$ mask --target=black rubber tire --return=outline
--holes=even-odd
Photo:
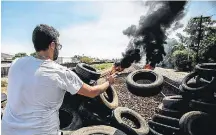
[[[190,135],[209,135],[213,133],[215,133],[215,127],[216,121],[215,123],[215,118],[212,117],[206,113],[198,111],[190,111],[192,112],[185,113],[180,119],[179,123],[181,131],[185,134]]]
[[[156,131],[150,127],[149,130],[149,134],[147,135],[165,135],[163,134],[162,134]]]
[[[216,63],[204,63],[200,64],[197,64],[195,67],[195,71],[199,73],[200,75],[204,75],[204,76],[208,74],[213,76],[216,77]]]
[[[179,87],[179,91],[185,101],[190,101],[192,99],[197,99],[212,100],[214,98],[213,93],[211,93],[207,91],[204,92],[204,91],[201,93],[198,92],[197,94],[197,92],[185,91],[182,86],[181,84]],[[195,82],[189,82],[187,85],[190,87],[196,87],[200,85]]]
[[[165,108],[164,107],[162,103],[158,106],[159,110],[159,114],[166,116],[167,116],[179,119],[185,112],[177,110],[173,110]]]
[[[128,75],[126,81],[127,87],[130,92],[135,95],[144,97],[153,96],[159,94],[161,91],[162,90],[161,87],[163,83],[163,76],[154,72],[150,70],[146,70],[142,69],[140,70],[138,70],[134,71]],[[140,84],[135,81],[139,80],[140,79],[145,79],[153,81],[152,83],[144,84]]]
[[[208,93],[211,94],[214,92],[213,87],[214,89],[214,84],[216,80],[216,79],[213,79],[210,84],[208,83],[197,84],[196,87],[194,87],[188,86],[188,81],[193,78],[199,75],[198,74],[197,72],[196,72],[192,72],[194,73],[191,73],[186,76],[185,77],[182,81],[182,82],[181,86],[183,91],[194,93],[196,95],[202,96],[203,94],[207,95]]]
[[[91,98],[77,94],[73,95],[68,92],[66,92],[63,100],[63,105],[69,106],[68,107],[73,109],[76,110],[78,109],[80,105],[84,102],[86,102],[90,100],[91,100]]]
[[[168,125],[174,127],[179,128],[179,119],[166,116],[157,114],[155,114],[152,119],[152,121],[166,125]]]
[[[160,133],[163,133],[165,135],[171,135],[175,134],[175,135],[180,133],[180,128],[178,128],[170,126],[155,122],[151,120],[148,122],[148,123],[151,128]]]
[[[60,127],[61,130],[76,130],[82,127],[82,120],[80,116],[77,111],[76,111],[69,107],[65,105],[64,106],[63,104],[59,110]],[[65,116],[67,115],[68,117]]]
[[[85,105],[88,103],[84,103],[79,107],[78,111],[80,115],[82,118],[83,122],[83,126],[87,127],[85,126],[101,125],[109,125],[110,121],[110,119],[108,119],[106,114],[102,114],[104,113],[100,110],[101,111],[96,111],[92,108],[88,106]],[[110,114],[111,116],[111,113]]]
[[[102,134],[107,135],[128,135],[126,134],[120,130],[110,126],[101,125],[99,126],[84,127],[80,129],[79,129],[71,134],[72,135],[104,135]]]
[[[182,99],[184,98],[180,95],[176,95],[174,96],[168,96],[164,98],[163,98],[162,102],[164,107],[165,108],[173,110],[188,110],[189,108],[189,100]]]
[[[76,66],[76,71],[78,75],[79,73],[79,77],[80,75],[83,79],[88,80],[98,80],[101,74],[96,71],[96,69],[95,69],[89,65],[84,63],[78,63]]]
[[[216,114],[216,100],[215,100],[211,102],[207,102],[194,100],[191,100],[190,102],[190,106],[193,111],[200,111],[212,114]]]
[[[149,127],[146,121],[141,115],[134,111],[128,108],[124,107],[120,107],[116,108],[113,112],[113,125],[117,128],[123,131],[128,134],[133,135],[147,135],[149,132]],[[136,125],[136,127],[132,127],[126,123],[124,121],[122,117],[126,117],[128,118],[129,116],[130,121],[132,118],[132,120]]]
[[[105,104],[105,108],[113,110],[114,109],[118,107],[118,96],[116,91],[114,87],[113,86],[109,86],[107,90],[105,90],[107,91],[99,95],[99,97],[97,97],[99,101],[104,107]],[[108,99],[107,97],[108,95]]]

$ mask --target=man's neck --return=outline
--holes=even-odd
[[[50,59],[52,58],[48,57],[50,56],[45,53],[41,52],[37,52],[36,55],[37,53],[36,57],[39,59],[45,60]]]

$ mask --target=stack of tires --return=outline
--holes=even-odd
[[[89,125],[88,127],[83,126],[85,127],[79,129],[71,134],[72,135],[91,135],[95,134],[102,135],[148,135],[149,131],[149,127],[147,122],[146,121],[141,115],[134,111],[128,108],[124,107],[117,107],[117,108],[113,110],[111,115],[109,119],[106,119],[111,122],[109,123],[105,123],[101,125],[100,124],[96,126]]]
[[[159,110],[158,114],[155,114],[149,122],[150,130],[150,135],[195,135],[214,134],[216,126],[216,99],[215,95],[216,89],[216,63],[202,63],[204,64],[199,64],[195,66],[195,71],[187,75],[183,80],[179,88],[181,95],[165,97],[162,102],[159,106]]]

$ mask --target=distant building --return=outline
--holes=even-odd
[[[60,64],[71,63],[79,63],[80,62],[79,59],[72,57],[57,57],[59,58],[55,61]]]
[[[6,77],[8,74],[10,66],[13,60],[12,61],[13,55],[5,54],[6,53],[1,53],[1,77]]]
[[[13,55],[8,54],[4,53],[1,53],[1,62],[4,61],[12,62]]]

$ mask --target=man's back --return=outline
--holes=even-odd
[[[8,101],[2,121],[2,134],[8,135],[14,134],[18,135],[47,134],[57,134],[59,127],[59,119],[58,110],[62,103],[65,92],[64,87],[65,83],[64,80],[65,76],[65,71],[67,69],[56,63],[50,60],[43,60],[37,59],[33,57],[25,57],[19,59],[14,62],[11,67],[9,72],[8,87]],[[75,93],[75,89],[74,92],[71,93]]]

